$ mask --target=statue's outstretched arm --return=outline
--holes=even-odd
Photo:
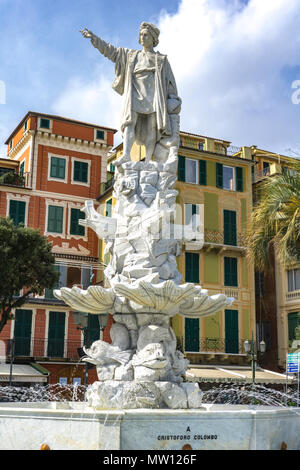
[[[117,59],[118,49],[112,45],[106,42],[91,31],[85,28],[79,32],[81,33],[83,37],[88,38],[90,39],[92,44],[95,48],[99,50],[100,53],[115,63]]]

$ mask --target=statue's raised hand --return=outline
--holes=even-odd
[[[79,31],[82,35],[83,37],[91,39],[95,36],[91,31],[86,28],[83,28],[85,29]]]

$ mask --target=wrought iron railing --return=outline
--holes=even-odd
[[[204,241],[208,243],[218,244],[219,245],[225,245],[241,247],[245,247],[246,245],[246,235],[243,233],[238,232],[234,233],[233,233],[229,236],[224,234],[224,232],[205,229],[204,232]]]
[[[193,351],[189,350],[186,342],[185,347],[185,351],[192,354],[203,353],[209,353],[238,354],[245,354],[244,343],[245,340],[240,340],[238,341],[234,339],[226,338],[209,338],[200,338],[199,343],[199,347],[194,348],[198,350]]]
[[[4,340],[5,348],[5,355],[10,358],[12,354],[15,357],[23,357],[56,358],[74,360],[79,360],[78,349],[82,347],[81,341],[79,340],[40,338],[27,338],[15,337],[14,339]]]

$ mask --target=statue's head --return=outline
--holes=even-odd
[[[160,32],[158,28],[154,25],[152,23],[142,22],[140,26],[139,35],[139,43],[144,46],[144,45],[148,45],[150,44],[145,44],[145,42],[152,41],[153,47],[155,47],[158,45],[159,41],[158,37],[159,37]]]

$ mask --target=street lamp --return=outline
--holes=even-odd
[[[255,380],[256,360],[256,354],[259,353],[263,354],[266,350],[266,345],[264,341],[262,340],[259,344],[256,352],[255,347],[255,343],[253,339],[253,332],[251,341],[248,340],[244,341],[244,347],[245,351],[248,356],[251,356],[252,376],[252,390],[254,391],[255,384]]]
[[[82,331],[84,340],[83,341],[84,346],[88,346],[88,338],[89,328],[88,321],[89,313],[84,312],[74,311],[73,314],[73,320],[78,329]],[[108,322],[108,313],[103,313],[97,315],[101,332],[103,332]],[[88,374],[89,364],[87,361],[85,364],[85,378],[84,383],[86,389],[88,385]]]

